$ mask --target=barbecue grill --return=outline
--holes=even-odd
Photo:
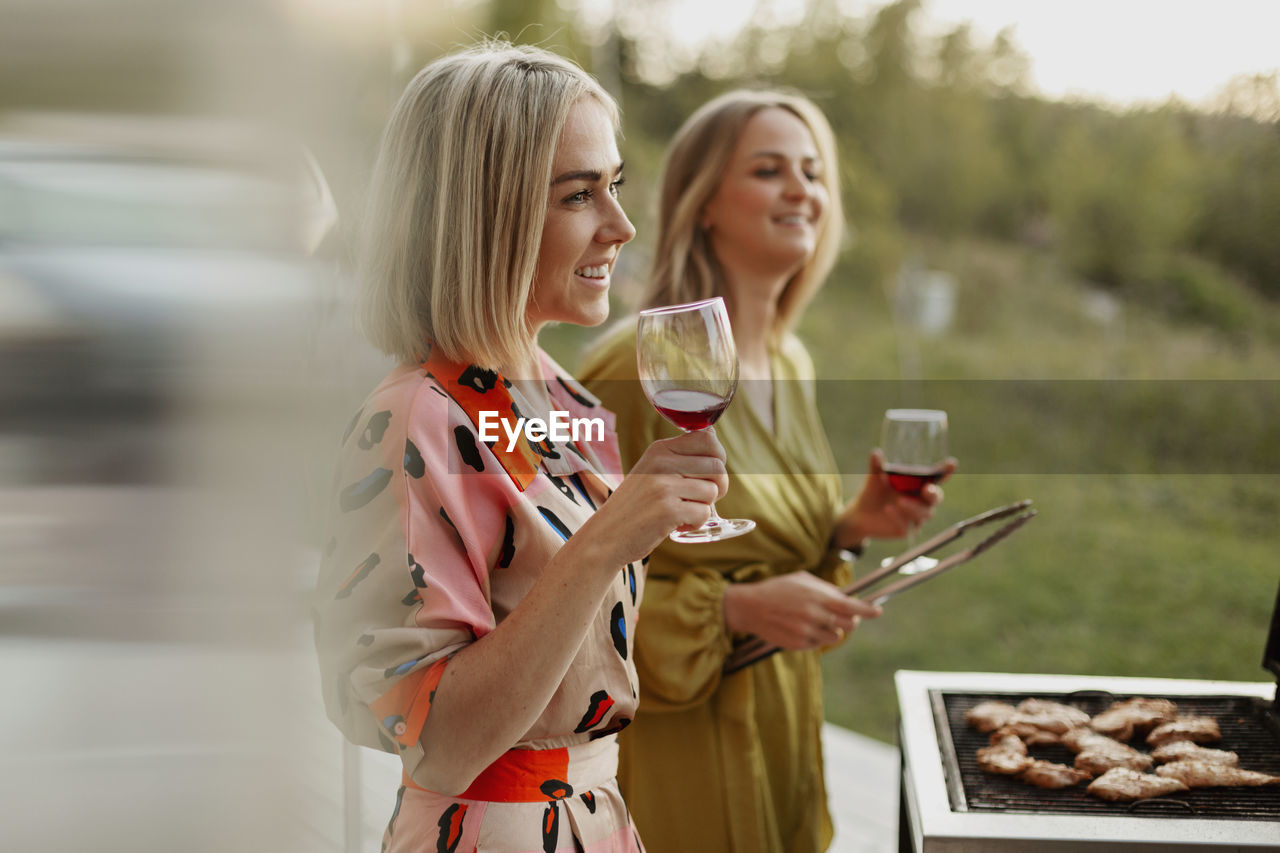
[[[1167,698],[1176,702],[1182,715],[1210,715],[1218,719],[1223,740],[1209,745],[1238,752],[1241,767],[1280,776],[1280,688],[1274,683],[1258,683],[1098,676],[900,671],[895,676],[900,711],[901,783],[900,850],[916,853],[999,853],[1003,851],[1145,851],[1152,851],[1280,850],[1280,786],[1196,789],[1132,803],[1112,803],[1085,793],[1085,784],[1065,789],[1041,790],[1014,779],[985,773],[977,766],[976,752],[989,738],[966,725],[964,713],[980,702],[993,699],[1013,703],[1029,697],[1068,703],[1094,715],[1115,701],[1137,696]],[[1280,677],[1280,596],[1264,654],[1263,665]],[[1074,756],[1063,746],[1035,746],[1031,751],[1038,757],[1070,765]]]

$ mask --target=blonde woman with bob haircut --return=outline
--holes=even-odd
[[[813,102],[789,92],[735,90],[706,103],[685,122],[668,148],[660,183],[658,243],[643,308],[721,295],[727,304],[742,367],[738,398],[717,424],[733,486],[718,508],[726,517],[752,518],[758,526],[750,535],[691,547],[662,543],[651,556],[635,657],[644,702],[622,746],[619,781],[647,842],[656,850],[714,850],[729,853],[810,853],[827,849],[834,835],[826,803],[820,732],[824,717],[819,652],[839,643],[878,608],[840,594],[851,573],[841,551],[858,551],[869,537],[899,537],[928,518],[942,494],[932,485],[919,500],[899,495],[889,485],[876,451],[858,497],[845,504],[837,467],[817,411],[814,368],[807,352],[791,330],[833,267],[843,230],[836,148],[830,125]],[[617,415],[624,464],[639,463],[644,446],[672,431],[646,402],[638,388],[633,327],[625,324],[590,354],[580,376]],[[735,642],[752,634],[788,650],[729,676],[722,671]]]
[[[367,398],[344,435],[315,611],[325,710],[350,741],[399,754],[405,774],[383,844],[388,851],[638,851],[643,849],[616,782],[617,737],[637,708],[634,637],[647,553],[676,526],[701,524],[727,485],[722,449],[711,433],[655,442],[622,480],[613,416],[537,347],[537,336],[547,323],[600,324],[607,316],[610,278],[620,249],[635,233],[616,197],[623,164],[616,144],[617,110],[613,100],[580,68],[542,49],[488,44],[437,60],[414,77],[393,111],[375,170],[363,269],[369,337],[400,362]],[[547,428],[556,415],[600,426],[562,436]]]

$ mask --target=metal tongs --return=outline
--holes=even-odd
[[[919,557],[924,556],[958,539],[971,529],[1011,516],[1017,516],[985,538],[968,548],[945,557],[930,569],[918,573],[902,575],[892,582],[864,597],[870,603],[879,605],[901,592],[925,582],[977,556],[1008,536],[1036,515],[1036,510],[1029,508],[1032,502],[1028,499],[990,510],[950,526],[931,538],[884,563],[881,567],[858,579],[841,590],[846,595],[853,596],[892,576]],[[781,648],[755,636],[738,645],[727,659],[723,669],[724,674],[734,673],[778,652]]]

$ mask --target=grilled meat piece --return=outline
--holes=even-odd
[[[999,775],[1017,775],[1034,763],[1030,757],[1012,752],[987,747],[978,750],[978,766],[986,772]]]
[[[977,752],[977,761],[981,769],[987,772],[1002,775],[1016,775],[1029,767],[1034,762],[1027,754],[1026,744],[1019,738],[1012,734],[994,733],[989,747],[980,748]]]
[[[1217,721],[1213,717],[1197,716],[1179,717],[1174,721],[1161,724],[1151,731],[1146,740],[1150,746],[1159,746],[1176,740],[1188,740],[1200,744],[1220,741],[1221,735]]]
[[[1070,787],[1090,778],[1089,774],[1065,765],[1042,760],[1035,760],[1018,776],[1024,781],[1039,788],[1059,788]]]
[[[1001,701],[984,701],[965,712],[965,721],[980,732],[991,732],[1010,727],[1028,743],[1037,744],[1057,743],[1057,736],[1077,726],[1086,725],[1089,719],[1087,714],[1079,709],[1064,704],[1035,699],[1025,699],[1017,707]]]
[[[1118,747],[1129,749],[1133,748],[1112,738],[1094,731],[1088,728],[1080,727],[1071,730],[1061,736],[1060,741],[1064,746],[1077,753],[1092,749],[1111,749]]]
[[[1118,767],[1109,770],[1088,785],[1087,793],[1109,801],[1122,802],[1144,799],[1187,790],[1187,786],[1178,780],[1139,772],[1128,768]]]
[[[1061,735],[1074,727],[1070,717],[1054,713],[1029,713],[1019,712],[1004,725],[1027,729],[1034,728],[1057,735]]]
[[[1039,727],[1055,731],[1064,732],[1072,728],[1089,725],[1091,717],[1088,713],[1074,706],[1042,699],[1028,698],[1017,705],[1016,710],[1021,714],[1039,721]]]
[[[1076,769],[1086,772],[1093,776],[1099,775],[1114,767],[1123,767],[1135,770],[1145,770],[1152,766],[1153,760],[1149,755],[1133,747],[1086,728],[1081,727],[1068,732],[1060,738],[1060,743],[1077,753],[1074,765]]]
[[[1151,754],[1156,761],[1161,764],[1184,760],[1204,761],[1232,766],[1238,766],[1238,753],[1228,751],[1208,748],[1197,745],[1187,740],[1178,740],[1169,742],[1153,750]]]
[[[1122,744],[1115,742],[1122,750],[1108,748],[1102,749],[1087,749],[1077,754],[1074,763],[1076,769],[1088,773],[1091,777],[1102,775],[1111,769],[1119,767],[1139,771],[1149,769],[1154,762],[1151,756]]]
[[[1056,744],[1060,742],[1061,734],[1021,720],[1021,715],[1017,715],[1013,721],[996,730],[992,735],[1010,735],[1018,737],[1028,746]]]
[[[1178,780],[1190,788],[1209,787],[1224,787],[1280,785],[1280,776],[1246,770],[1225,764],[1203,761],[1183,760],[1162,765],[1156,769],[1156,773],[1163,777]]]
[[[1027,754],[1027,745],[1012,727],[1006,726],[990,734],[988,742],[991,747],[996,747]]]
[[[1164,699],[1141,697],[1135,697],[1128,700],[1114,703],[1105,710],[1092,718],[1090,725],[1094,730],[1122,741],[1127,741],[1137,733],[1143,733],[1162,723],[1171,722],[1177,718],[1177,705],[1171,701]]]
[[[1009,703],[998,701],[984,701],[965,712],[965,719],[968,724],[981,732],[991,732],[1000,728],[1010,721],[1017,713],[1017,709]]]
[[[1088,756],[1083,763],[1077,759],[1076,768],[1088,770],[1096,775],[1114,766],[1128,767],[1132,769],[1145,770],[1153,764],[1149,755],[1129,745],[1083,727],[1070,731],[1062,736],[1059,742],[1081,756]]]

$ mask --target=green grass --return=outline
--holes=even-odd
[[[829,720],[891,742],[897,715],[892,673],[899,669],[1062,673],[1266,681],[1259,663],[1280,575],[1280,385],[1280,346],[1274,305],[1234,290],[1231,328],[1211,327],[1217,315],[1194,316],[1125,301],[1109,322],[1098,318],[1096,290],[1064,274],[1048,253],[997,245],[943,244],[920,239],[912,248],[928,267],[949,270],[958,281],[955,323],[943,334],[925,338],[895,325],[888,294],[838,269],[806,315],[800,331],[818,364],[823,418],[849,489],[857,488],[885,406],[903,404],[946,407],[951,415],[952,449],[962,465],[929,531],[1010,500],[1032,497],[1040,514],[1026,529],[973,562],[887,603],[883,618],[865,623],[850,641],[824,659]],[[559,328],[543,342],[563,364],[573,365],[590,332]],[[864,558],[863,571],[899,547],[876,542]]]
[[[927,339],[895,327],[886,294],[833,280],[808,313],[802,331],[824,376],[823,416],[850,488],[855,488],[886,404],[919,404],[949,409],[953,449],[962,465],[930,530],[1008,501],[1032,497],[1040,515],[1010,540],[949,575],[901,595],[824,661],[828,719],[874,737],[892,741],[897,714],[892,675],[896,669],[1094,674],[1268,681],[1259,663],[1280,575],[1280,433],[1280,350],[1273,331],[1276,308],[1253,297],[1247,334],[1238,323],[1227,331],[1126,303],[1109,323],[1089,312],[1092,289],[1063,275],[1048,255],[1000,246],[922,244],[919,248],[929,265],[951,271],[959,280],[955,322],[947,332]],[[863,570],[899,549],[887,542],[868,550]]]
[[[1025,496],[1034,498],[1039,516],[995,550],[887,603],[881,619],[865,622],[848,643],[825,658],[828,719],[883,740],[892,740],[896,709],[892,678],[895,669],[1064,673],[1263,681],[1269,677],[1259,664],[1278,578],[1275,559],[1280,540],[1274,528],[1278,501],[1275,477],[1054,475],[1050,476],[956,476],[947,488],[946,508],[931,526],[936,527],[982,509]],[[869,549],[863,566],[873,566],[893,548]],[[976,530],[958,545],[976,539]]]

